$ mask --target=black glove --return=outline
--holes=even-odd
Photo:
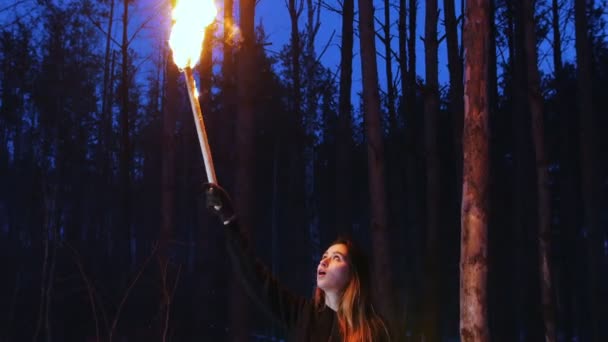
[[[225,190],[217,184],[210,183],[206,183],[203,185],[203,189],[206,195],[206,203],[207,209],[219,218],[224,225],[228,225],[237,218],[236,217],[233,207],[232,202],[229,196]]]

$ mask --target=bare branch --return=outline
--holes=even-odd
[[[130,44],[141,30],[155,17],[151,15],[137,28],[131,37],[127,42],[127,45],[131,45]]]
[[[79,270],[79,272],[87,289],[87,291],[91,307],[91,309],[95,324],[96,337],[96,341],[98,342],[100,341],[99,326],[94,297],[94,292],[95,292],[94,288],[85,273],[80,254],[77,251],[69,242],[63,243],[71,250],[74,256],[74,260]]]
[[[107,32],[102,28],[100,23],[92,18],[89,13],[85,13],[85,15],[98,30],[105,35],[107,35]],[[110,37],[110,40],[115,44],[118,46],[121,46],[121,43],[117,41],[112,37]]]
[[[158,243],[155,243],[151,252],[140,268],[136,276],[134,277],[126,291],[121,301],[118,306],[109,334],[109,341],[111,342],[123,307],[133,287],[140,277],[147,265],[155,254],[158,249]]]
[[[3,8],[0,8],[0,13],[10,10],[14,8],[27,1],[28,0],[22,0],[18,1],[15,1],[14,3]]]
[[[332,41],[336,31],[334,30],[333,30],[331,35],[318,57],[315,63],[319,64],[322,57],[327,50],[331,43],[331,41]]]

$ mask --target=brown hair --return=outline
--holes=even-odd
[[[345,342],[359,342],[388,341],[390,340],[387,328],[383,321],[373,308],[371,300],[371,289],[369,267],[367,258],[363,250],[356,245],[351,238],[341,237],[334,241],[331,245],[341,244],[346,246],[348,255],[347,260],[350,267],[350,271],[351,276],[348,283],[341,296],[337,312],[341,332]],[[314,303],[317,309],[322,309],[325,305],[325,295],[323,290],[316,288],[314,295]]]

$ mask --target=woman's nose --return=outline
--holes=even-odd
[[[320,264],[321,266],[326,267],[327,267],[327,260],[328,260],[327,258],[323,258],[322,260],[321,258]]]

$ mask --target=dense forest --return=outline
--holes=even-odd
[[[219,183],[230,193],[258,256],[286,286],[299,295],[312,296],[317,262],[325,249],[338,235],[352,235],[371,255],[376,305],[391,324],[394,341],[608,341],[608,157],[608,135],[601,132],[608,127],[608,5],[605,0],[424,0],[277,0],[277,13],[289,13],[289,42],[271,52],[263,21],[256,20],[256,0],[223,0],[216,21],[208,27],[195,74]],[[162,20],[142,17],[135,9],[145,0],[5,0],[0,6],[0,327],[0,341],[280,341],[285,333],[258,310],[235,278],[227,256],[222,228],[205,208],[205,170],[183,75],[173,62],[165,34],[141,40],[157,22],[169,26],[171,1],[151,0]],[[481,231],[483,277],[481,303],[486,337],[469,339],[462,329],[461,262],[461,231],[469,221],[463,201],[469,200],[468,172],[486,174],[480,203],[485,213]],[[324,12],[341,16],[341,25],[330,48],[319,37]],[[486,109],[486,125],[473,126],[470,112],[478,105]],[[339,53],[341,64],[336,68],[321,63],[323,53]],[[466,150],[480,147],[486,159],[472,159]],[[470,75],[476,70],[485,76],[483,81]],[[477,132],[486,140],[468,139]]]

